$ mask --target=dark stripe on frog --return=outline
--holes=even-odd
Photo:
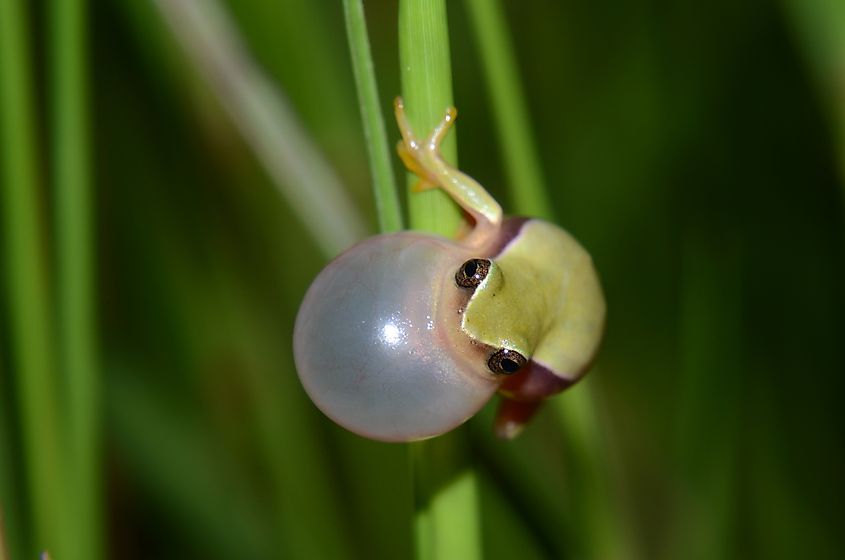
[[[490,250],[489,256],[494,258],[502,253],[510,243],[516,239],[520,235],[523,225],[532,219],[525,217],[511,217],[505,219],[501,226],[498,238]]]
[[[536,413],[543,401],[522,402],[503,397],[500,402],[494,423],[494,431],[498,438],[509,440],[514,438],[520,434],[525,426]]]
[[[571,386],[574,382],[554,374],[551,370],[532,360],[522,370],[515,374],[506,378],[499,389],[500,393],[514,400],[521,401],[538,401],[560,392]]]

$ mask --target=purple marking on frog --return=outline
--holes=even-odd
[[[575,382],[555,374],[547,367],[535,361],[531,360],[521,371],[507,378],[499,388],[499,393],[510,399],[518,401],[539,401],[564,390],[571,386]]]
[[[494,258],[499,255],[520,235],[522,228],[532,218],[520,217],[511,217],[504,220],[502,224],[495,244],[491,246],[489,254]]]

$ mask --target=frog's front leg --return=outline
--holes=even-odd
[[[476,222],[472,233],[463,240],[467,245],[482,245],[496,237],[502,221],[502,208],[478,182],[443,160],[440,151],[440,145],[454,122],[458,111],[453,107],[448,108],[443,118],[426,139],[420,141],[414,133],[407,118],[401,96],[395,99],[395,115],[403,139],[396,148],[407,169],[421,178],[421,182],[417,190],[439,187],[448,193]]]

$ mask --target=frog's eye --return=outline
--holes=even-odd
[[[474,288],[481,284],[489,272],[491,264],[491,260],[474,258],[463,263],[455,275],[455,279],[458,286],[466,288]]]
[[[490,370],[496,374],[511,375],[517,372],[526,365],[527,359],[520,353],[514,350],[503,348],[496,352],[489,358],[487,363]]]

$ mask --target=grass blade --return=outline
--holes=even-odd
[[[830,111],[837,142],[837,156],[839,160],[839,170],[842,178],[843,194],[845,196],[845,94],[841,85],[845,79],[845,4],[836,0],[785,0],[785,10],[790,17],[786,19],[796,28],[827,103]]]
[[[267,78],[248,55],[242,41],[228,15],[219,3],[212,0],[200,3],[187,0],[157,0],[155,4],[185,49],[193,64],[198,68],[253,149],[285,199],[306,226],[325,254],[334,255],[364,236],[367,229],[360,214],[348,196],[334,172],[302,127],[280,92]]]
[[[87,2],[83,0],[54,0],[52,12],[51,60],[52,82],[52,149],[55,199],[56,239],[58,270],[59,349],[67,398],[70,483],[67,488],[74,493],[69,503],[75,512],[66,521],[73,524],[73,548],[66,551],[68,559],[95,560],[102,557],[102,530],[101,491],[98,482],[101,478],[100,382],[97,364],[95,293],[93,196],[89,164],[87,33]]]
[[[379,101],[377,84],[370,49],[362,0],[344,0],[344,9],[348,38],[364,131],[367,150],[370,162],[377,213],[381,232],[392,232],[403,229],[401,210],[391,162],[392,151],[388,143],[384,120]]]
[[[467,460],[466,429],[459,429],[449,434],[410,445],[416,500],[415,532],[418,558],[424,559],[455,557],[469,560],[481,557],[477,477]],[[399,7],[399,33],[402,88],[406,109],[412,126],[418,131],[429,131],[441,120],[447,107],[453,105],[446,7],[444,0],[402,0]],[[409,213],[412,228],[426,230],[452,237],[461,221],[461,215],[455,203],[440,189],[409,195]],[[442,145],[443,158],[455,165],[457,160],[455,136],[453,131]],[[410,177],[409,187],[417,181]]]
[[[27,490],[33,521],[35,546],[60,551],[62,525],[57,514],[63,504],[59,474],[63,463],[60,456],[55,387],[55,372],[49,290],[44,250],[46,245],[38,199],[39,183],[36,152],[36,128],[33,105],[32,60],[27,42],[29,23],[26,3],[19,0],[4,0],[0,5],[0,122],[0,155],[3,175],[2,206],[9,309],[15,382],[21,415],[20,422],[28,484]]]
[[[500,150],[509,184],[515,186],[511,191],[513,203],[525,215],[549,218],[551,214],[551,205],[544,183],[534,137],[530,129],[529,115],[514,53],[514,47],[509,35],[502,6],[500,0],[465,0],[470,24],[475,37],[495,115],[494,121],[499,136]]]
[[[9,560],[9,557],[7,549],[3,522],[4,518],[2,509],[0,506],[0,560]]]
[[[402,92],[408,117],[412,126],[422,134],[426,134],[443,118],[446,108],[453,105],[450,56],[445,4],[444,0],[403,0],[399,6],[399,37]],[[409,197],[409,210],[411,228],[439,233],[446,236],[452,236],[461,222],[461,214],[456,204],[441,189],[432,189]],[[454,127],[441,146],[441,152],[445,160],[457,165],[456,135]],[[409,175],[409,187],[416,183],[416,178]]]

